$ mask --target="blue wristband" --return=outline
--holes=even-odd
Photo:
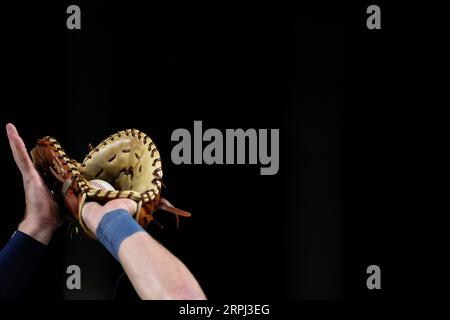
[[[121,243],[127,238],[135,233],[142,231],[145,231],[130,215],[125,209],[116,209],[103,216],[97,228],[96,234],[98,239],[115,258],[120,261],[118,254]]]

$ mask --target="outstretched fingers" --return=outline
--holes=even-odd
[[[21,137],[20,137],[16,128],[13,124],[9,123],[6,125],[6,129],[9,142],[15,162],[21,173],[24,179],[28,178],[36,173],[33,163],[29,156],[25,145]]]

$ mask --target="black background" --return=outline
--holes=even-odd
[[[14,123],[30,149],[37,138],[48,134],[57,138],[71,157],[81,160],[87,151],[88,143],[96,144],[115,131],[133,127],[150,134],[162,155],[166,197],[179,207],[192,212],[192,219],[182,221],[180,230],[154,231],[155,235],[191,269],[209,298],[348,298],[414,295],[444,295],[448,284],[447,239],[443,211],[434,207],[436,202],[427,200],[434,187],[428,179],[436,169],[422,161],[424,153],[432,157],[430,142],[425,138],[430,122],[427,115],[438,96],[428,94],[440,51],[435,49],[437,35],[415,20],[419,11],[426,17],[440,9],[378,3],[382,11],[382,30],[366,29],[367,3],[334,4],[330,2],[290,3],[147,5],[126,2],[77,2],[82,12],[82,30],[67,30],[65,9],[69,3],[53,4],[39,3],[2,6],[3,76],[6,80],[2,88],[1,124]],[[193,131],[193,120],[203,120],[203,128],[280,128],[280,170],[276,176],[259,176],[259,166],[239,165],[173,165],[170,159],[172,131],[179,127]],[[29,295],[44,298],[111,298],[114,284],[120,273],[119,267],[98,243],[68,238],[64,226],[55,236],[51,244],[51,256]],[[1,224],[0,243],[5,243],[21,219],[24,205],[20,175],[14,164],[5,135],[0,141],[2,160],[2,194],[5,198]],[[66,265],[80,264],[85,276],[81,292],[64,291]],[[372,264],[380,265],[382,273],[382,291],[369,291],[366,287],[366,267]],[[169,224],[174,221],[157,212],[158,217]],[[442,197],[437,190],[433,198]]]

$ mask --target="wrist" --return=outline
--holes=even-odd
[[[94,234],[96,234],[98,226],[103,217],[108,213],[115,210],[119,209],[123,209],[127,211],[130,215],[135,212],[136,208],[136,204],[134,201],[127,199],[117,199],[109,202],[103,206],[95,202],[90,202],[86,203],[81,212],[81,217],[84,223],[89,230]]]
[[[98,239],[115,258],[119,261],[119,249],[123,241],[136,233],[145,232],[143,228],[131,217],[128,211],[123,208],[119,208],[105,214],[102,218],[97,228],[96,234]]]
[[[96,233],[97,228],[102,218],[105,213],[101,212],[97,210],[87,209],[83,208],[81,216],[85,226],[95,235]]]
[[[25,217],[25,218],[19,225],[17,229],[47,246],[53,234],[57,227],[51,224],[45,223],[33,218]]]

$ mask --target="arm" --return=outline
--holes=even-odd
[[[137,231],[123,240],[118,248],[118,257],[131,282],[139,295],[143,299],[206,299],[205,295],[194,277],[183,263],[147,233],[143,231]],[[126,212],[131,224],[137,224],[128,213],[136,211],[136,203],[127,199],[117,199],[109,202],[103,206],[93,202],[87,203],[83,210],[82,215],[87,226],[93,233],[98,234],[98,227],[104,216],[114,210],[121,209]]]
[[[27,284],[36,268],[39,266],[40,261],[45,254],[47,246],[56,228],[61,224],[62,220],[58,213],[58,208],[50,192],[34,167],[32,162],[28,155],[24,142],[20,137],[16,129],[11,123],[6,126],[7,134],[14,159],[22,175],[26,201],[26,207],[25,216],[14,235],[0,252],[0,298],[7,298],[11,299],[20,297]]]
[[[47,246],[26,234],[20,231],[16,231],[13,236],[4,247],[0,250],[0,299],[16,299],[21,298],[33,274],[39,266],[47,251]]]

